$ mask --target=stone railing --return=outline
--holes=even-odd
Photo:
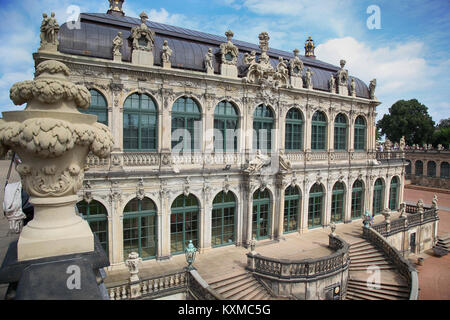
[[[123,284],[117,285],[110,287],[107,286],[107,290],[111,301],[112,300],[144,299],[150,299],[155,297],[172,293],[186,292],[187,284],[187,276],[185,271],[152,278],[139,280],[138,282],[132,283],[128,282]]]
[[[420,225],[434,221],[439,220],[438,210],[431,208],[424,208],[424,213],[418,213],[418,208],[410,205],[406,205],[406,212],[409,214],[405,217],[400,217],[387,223],[386,221],[377,224],[372,226],[372,229],[379,233],[383,236],[386,237],[390,236],[399,232],[406,232],[411,228]]]
[[[187,289],[191,297],[195,300],[224,300],[224,298],[218,293],[211,289],[207,282],[200,276],[196,270],[192,270],[187,274],[188,280]]]
[[[392,150],[390,151],[378,151],[376,154],[376,159],[379,160],[387,160],[404,159],[405,157],[405,153],[404,151],[396,150]]]
[[[294,281],[305,280],[307,281],[314,280],[342,271],[348,268],[349,260],[348,250],[349,246],[346,242],[337,236],[330,235],[330,248],[337,251],[328,256],[313,259],[293,260],[271,258],[262,256],[254,252],[247,253],[247,264],[246,269],[263,278],[267,278],[283,280],[290,280]]]
[[[363,237],[368,241],[381,250],[387,257],[396,267],[399,272],[405,277],[408,282],[410,293],[409,300],[418,300],[418,275],[416,270],[412,264],[400,254],[400,252],[387,242],[387,240],[378,232],[373,228],[363,228]]]

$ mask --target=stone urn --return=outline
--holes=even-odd
[[[383,217],[384,215],[385,221],[388,224],[392,223],[391,222],[391,213],[390,209],[386,208],[385,208],[382,213]]]
[[[90,104],[90,93],[85,87],[74,84],[68,80],[70,71],[66,65],[58,61],[48,60],[36,66],[35,79],[14,84],[10,91],[10,99],[17,105],[28,103],[24,111],[3,112],[3,120],[0,120],[0,155],[4,155],[10,149],[17,153],[22,162],[16,168],[21,177],[23,187],[30,196],[30,202],[34,207],[34,219],[25,226],[18,241],[18,261],[69,254],[94,251],[93,235],[87,222],[75,213],[75,206],[78,199],[77,193],[82,185],[87,155],[91,152],[101,158],[107,157],[111,151],[113,143],[111,134],[106,126],[96,122],[97,116],[80,113],[77,108],[87,109]]]

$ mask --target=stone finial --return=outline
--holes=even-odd
[[[139,281],[139,277],[138,275],[139,271],[138,267],[141,262],[142,264],[142,258],[140,258],[138,253],[134,252],[132,252],[128,255],[128,259],[125,262],[125,264],[128,268],[130,274],[130,278],[129,280],[131,283]]]
[[[390,209],[386,208],[385,208],[382,213],[385,219],[385,222],[389,224],[391,222],[390,217],[391,217],[391,213]]]
[[[260,46],[259,44],[260,49],[264,52],[267,52],[269,48],[269,42],[270,38],[267,32],[261,32],[258,37],[260,41]]]
[[[315,58],[315,52],[314,54],[315,47],[314,40],[309,36],[305,43],[305,55],[306,57]]]
[[[10,90],[10,99],[17,105],[27,103],[25,111],[3,112],[4,117],[0,122],[0,152],[10,149],[16,152],[22,161],[16,168],[21,177],[22,185],[30,196],[30,201],[34,206],[34,218],[22,231],[18,244],[18,261],[59,255],[94,251],[93,235],[86,221],[77,215],[74,208],[78,198],[78,191],[82,186],[86,158],[89,151],[101,158],[109,157],[113,144],[112,135],[106,126],[96,122],[96,116],[80,113],[78,108],[88,109],[90,103],[91,95],[85,87],[77,85],[69,81],[70,70],[65,64],[54,60],[47,60],[36,66],[35,79],[14,84]]]
[[[55,17],[55,12],[51,12],[51,17],[48,17],[46,13],[43,13],[43,18],[40,29],[40,47],[38,51],[49,51],[56,52],[58,44],[59,44],[58,39],[58,34],[60,27]]]
[[[294,57],[298,57],[299,55],[300,50],[296,48],[293,50],[294,56]]]
[[[122,8],[124,1],[125,0],[109,0],[110,5],[108,10],[107,13],[107,14],[115,16],[123,16],[125,15],[122,9]]]
[[[232,42],[231,41],[234,36],[234,34],[232,30],[229,30],[225,32],[225,35],[227,39],[227,41],[228,41]]]
[[[139,16],[141,20],[142,25],[143,24],[146,24],[146,20],[148,20],[148,15],[144,12],[146,11],[142,11],[140,15]]]
[[[343,68],[344,68],[346,64],[346,60],[342,59],[340,61],[340,67]]]

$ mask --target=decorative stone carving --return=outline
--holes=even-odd
[[[132,28],[131,32],[132,48],[132,63],[142,65],[153,66],[154,60],[153,51],[154,43],[154,39],[155,35],[153,31],[149,29],[146,23],[148,17],[146,13],[142,12],[140,15],[141,21],[141,25],[137,27]]]
[[[418,213],[423,214],[424,212],[424,204],[422,199],[419,199],[417,203],[418,211]]]
[[[374,100],[376,99],[375,94],[376,85],[377,85],[376,79],[374,79],[370,81],[369,88],[369,93],[370,99]]]
[[[109,157],[113,144],[112,137],[107,127],[97,122],[95,116],[80,113],[77,108],[87,109],[90,104],[90,93],[86,88],[69,82],[69,69],[62,62],[47,60],[37,66],[34,81],[26,81],[14,84],[10,91],[10,97],[17,106],[28,102],[25,112],[3,112],[4,119],[0,121],[0,153],[5,153],[10,149],[14,150],[23,162],[16,167],[21,177],[23,186],[30,196],[30,203],[34,204],[35,218],[23,229],[18,245],[18,260],[22,260],[89,251],[93,251],[93,236],[88,224],[76,215],[74,208],[78,199],[77,192],[82,186],[84,174],[84,166],[89,151],[101,158]]]
[[[313,39],[311,39],[311,36],[309,36],[305,43],[305,56],[308,57],[315,58],[315,54],[314,53],[315,47]]]
[[[336,231],[336,224],[333,222],[331,222],[330,225],[331,234],[329,235],[334,236],[336,236],[335,229]]]
[[[402,202],[400,205],[400,216],[398,217],[402,218],[406,217],[406,203]]]
[[[87,203],[89,204],[93,199],[92,195],[92,191],[91,185],[89,180],[88,180],[86,181],[85,181],[84,185],[83,200]]]
[[[260,150],[258,149],[255,156],[252,160],[249,161],[249,165],[248,166],[244,171],[250,174],[254,174],[260,172],[261,169],[266,166],[270,165],[271,161],[270,157],[262,154]]]
[[[292,165],[290,161],[287,158],[284,153],[285,152],[281,150],[279,153],[279,167],[281,172],[285,171],[289,171],[292,170]]]
[[[123,43],[122,32],[118,32],[117,36],[113,39],[113,60],[116,62],[121,62],[122,60],[122,55],[121,51],[123,46]]]
[[[136,198],[139,200],[143,200],[145,196],[145,191],[144,187],[143,178],[140,178],[138,182],[138,184],[136,188]]]
[[[228,193],[230,189],[229,177],[227,174],[223,183],[223,191],[226,195]]]
[[[40,47],[38,51],[51,51],[56,52],[58,44],[59,44],[58,39],[58,33],[60,28],[55,17],[55,13],[52,11],[50,19],[45,12],[43,14],[43,18],[40,29]]]
[[[171,68],[171,64],[170,59],[171,56],[173,51],[172,50],[169,46],[167,40],[164,40],[161,56],[162,63],[162,67],[165,68]]]
[[[139,276],[138,275],[139,271],[138,267],[141,262],[142,264],[142,258],[140,258],[138,253],[134,252],[132,252],[128,255],[128,259],[125,262],[125,264],[128,268],[130,274],[130,278],[129,280],[131,283],[140,281],[139,280]]]
[[[258,61],[256,61],[256,56],[253,50],[251,55],[246,54],[244,58],[244,64],[248,65],[246,76],[242,79],[246,83],[254,83],[259,84],[262,86],[270,88],[289,87],[289,79],[287,66],[281,56],[279,59],[279,63],[276,71],[271,64],[269,56],[267,54],[269,47],[269,42],[270,38],[267,32],[262,32],[259,36],[260,42],[261,54]]]
[[[405,139],[405,138],[403,135],[400,140],[400,142],[399,147],[400,151],[404,151],[405,149],[406,144]]]
[[[352,78],[350,87],[351,87],[350,93],[352,97],[356,97],[356,85],[355,80],[356,79]]]
[[[389,224],[391,223],[390,216],[391,218],[391,213],[390,209],[386,208],[385,208],[382,213],[385,219],[385,221],[388,225]]]
[[[346,62],[345,60],[340,60],[340,63],[341,69],[337,71],[336,76],[338,87],[338,94],[343,95],[348,95],[348,70],[344,69]]]
[[[299,51],[300,50],[296,49],[292,52],[294,53],[294,58],[290,60],[289,65],[290,63],[290,82],[292,87],[295,88],[303,88],[302,71],[303,73],[304,66],[303,62],[300,59],[298,55],[299,55]]]
[[[389,151],[391,150],[393,145],[391,141],[387,138],[386,139],[384,145],[384,149],[385,151]]]
[[[123,11],[122,12],[122,7],[124,0],[109,0],[110,6],[108,12],[107,10],[107,14],[110,14],[116,16],[123,16],[125,15]]]
[[[183,187],[183,192],[186,197],[189,196],[190,192],[190,186],[191,180],[190,182],[190,177],[188,177],[190,176],[186,177]]]
[[[221,75],[228,77],[236,78],[238,75],[237,66],[238,48],[232,43],[231,39],[233,38],[234,34],[230,29],[225,34],[227,38],[227,42],[220,45],[221,65]]]
[[[432,209],[434,209],[438,210],[438,199],[436,194],[434,194],[432,202]]]
[[[329,88],[329,89],[331,93],[336,93],[336,85],[334,76],[331,73],[330,78],[328,82]]]
[[[209,48],[208,51],[205,56],[204,61],[206,72],[208,74],[214,74],[213,60],[214,56],[212,52],[212,48]]]
[[[313,88],[312,82],[312,78],[313,72],[311,72],[310,68],[307,68],[305,75],[305,84],[306,88],[312,90]]]

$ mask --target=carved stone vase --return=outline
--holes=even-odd
[[[78,199],[77,192],[82,186],[87,155],[90,152],[102,158],[106,157],[110,154],[113,143],[111,134],[106,126],[96,122],[97,116],[80,113],[77,108],[87,109],[90,104],[90,93],[85,87],[76,85],[69,81],[69,68],[61,62],[51,60],[40,63],[36,68],[35,79],[14,84],[10,91],[10,97],[16,105],[28,103],[24,111],[3,112],[3,120],[0,120],[0,155],[11,149],[20,157],[21,161],[16,168],[21,177],[23,186],[30,196],[30,202],[34,207],[34,219],[25,226],[19,238],[17,256],[19,261],[69,254],[94,251],[93,235],[87,222],[75,213],[75,206]]]

